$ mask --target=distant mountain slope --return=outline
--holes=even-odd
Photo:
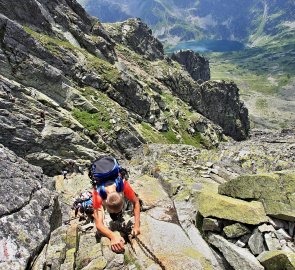
[[[177,42],[181,40],[200,39],[226,39],[244,41],[242,42],[254,41],[258,38],[264,35],[276,35],[284,31],[288,32],[293,24],[295,11],[295,2],[291,0],[284,1],[276,0],[241,1],[237,0],[201,0],[197,1],[187,0],[148,0],[144,1],[134,0],[80,0],[81,3],[91,15],[97,16],[104,22],[111,22],[123,20],[129,17],[139,17],[153,29],[157,38],[171,42]]]

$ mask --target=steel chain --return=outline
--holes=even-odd
[[[154,262],[158,264],[161,268],[162,270],[166,270],[166,268],[160,260],[146,245],[136,236],[135,235],[135,239],[140,247],[143,249],[145,249],[149,254]]]
[[[152,260],[160,266],[162,270],[166,270],[166,268],[160,260],[137,236],[132,236],[131,233],[132,228],[130,223],[128,224],[120,223],[122,224],[114,223],[111,229],[120,231],[123,233],[128,236],[128,240],[130,244],[131,248],[135,254],[136,254],[135,250],[132,244],[132,238],[134,238],[137,242],[139,246],[142,250],[148,257],[150,256]]]

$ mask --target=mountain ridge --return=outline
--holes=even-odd
[[[82,3],[89,13],[100,18],[104,22],[112,22],[119,21],[121,18],[125,20],[130,17],[139,17],[151,27],[158,38],[163,41],[169,44],[186,40],[222,39],[239,41],[253,45],[257,43],[259,39],[269,36],[276,36],[279,32],[288,30],[288,22],[295,21],[293,16],[295,7],[293,2],[288,0],[283,2],[262,0],[260,1],[247,1],[247,3],[242,3],[239,1],[224,1],[222,2],[214,0],[206,1],[174,1],[167,3],[163,0],[159,1],[150,0],[143,4],[138,1],[128,1],[104,0],[102,1],[90,0]],[[119,13],[118,17],[114,16],[115,12]]]
[[[163,46],[153,35],[148,26],[139,19],[130,19],[121,23],[104,24],[88,15],[75,0],[18,0],[10,10],[11,2],[7,0],[0,1],[0,28],[0,193],[0,268],[13,269],[107,270],[154,269],[166,267],[172,270],[188,269],[262,269],[278,258],[269,251],[275,244],[277,249],[288,249],[279,253],[284,259],[279,265],[283,267],[289,264],[290,253],[294,251],[294,211],[292,195],[287,200],[276,191],[283,190],[284,194],[294,194],[294,147],[294,130],[286,130],[276,133],[250,132],[248,110],[240,100],[239,89],[234,82],[210,81],[210,69],[207,60],[192,51],[175,52],[173,59],[164,55]],[[82,216],[80,221],[74,218],[73,201],[81,192],[91,189],[88,173],[90,162],[102,155],[114,155],[121,165],[130,169],[130,182],[142,200],[141,219],[142,231],[137,240],[145,244],[154,256],[147,256],[138,243],[126,242],[124,255],[110,251],[110,240],[98,234],[94,223]],[[234,187],[239,176],[246,173],[256,175],[243,177],[258,184],[266,178],[278,188],[268,188],[259,201],[251,202],[218,194],[219,184]],[[254,256],[264,251],[264,247],[256,247],[254,238],[266,243],[267,256]],[[258,232],[259,228],[269,227],[274,226],[264,235]],[[266,207],[260,200],[273,197],[278,201],[268,200]],[[107,214],[106,225],[115,225]],[[111,229],[120,230],[125,225],[121,223]],[[133,221],[126,210],[125,221]],[[203,238],[203,234],[209,236],[210,245]],[[230,237],[239,238],[235,245]],[[249,185],[247,190],[253,190],[256,185]],[[274,170],[280,171],[273,174],[263,175]],[[249,237],[241,235],[241,228]],[[253,219],[252,211],[259,215]],[[221,209],[216,215],[215,206]],[[283,235],[285,242],[278,242]],[[242,193],[233,196],[248,196]]]

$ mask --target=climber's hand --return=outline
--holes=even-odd
[[[133,228],[131,233],[133,237],[135,237],[140,234],[140,228],[135,226],[133,227],[135,228]]]
[[[119,253],[124,252],[125,248],[124,249],[125,240],[120,236],[116,235],[112,238],[111,239],[111,247],[112,251],[113,251],[117,253]]]

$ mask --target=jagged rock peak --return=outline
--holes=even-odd
[[[109,35],[115,40],[120,43],[122,43],[127,46],[131,49],[140,54],[145,56],[149,60],[164,59],[164,52],[162,43],[152,35],[151,29],[144,23],[139,19],[127,19],[129,20],[119,23],[107,24],[103,24],[107,30]]]
[[[198,82],[202,82],[210,80],[210,74],[209,61],[205,58],[201,56],[197,53],[191,50],[181,50],[172,54],[171,58],[176,61],[183,65],[188,72],[194,80]]]
[[[116,55],[114,51],[114,44],[110,37],[109,37],[99,21],[93,17],[89,16],[81,6],[74,0],[54,0],[49,3],[44,0],[28,0],[30,1],[21,0],[16,2],[12,5],[8,0],[0,0],[0,11],[4,16],[28,29],[36,31],[43,34],[45,33],[52,37],[57,37],[62,40],[70,42],[74,46],[84,48],[92,54],[96,56],[104,59],[112,63],[116,60]]]
[[[198,106],[197,110],[200,110],[200,112],[214,122],[220,125],[223,129],[225,134],[230,136],[236,140],[240,141],[245,139],[248,137],[250,128],[250,123],[248,114],[248,110],[245,106],[243,102],[239,98],[239,89],[234,82],[227,82],[223,81],[219,82],[209,81],[201,85],[201,106]]]
[[[92,26],[95,22],[95,19],[88,15],[82,7],[74,0],[53,0],[49,3],[45,0],[20,0],[13,3],[13,6],[10,1],[4,0],[0,0],[0,7],[1,13],[9,18],[18,22],[23,25],[34,26],[38,29],[48,32],[52,32],[54,24],[59,24],[67,28],[69,27],[70,23],[75,24],[79,27],[81,31],[89,32]]]

